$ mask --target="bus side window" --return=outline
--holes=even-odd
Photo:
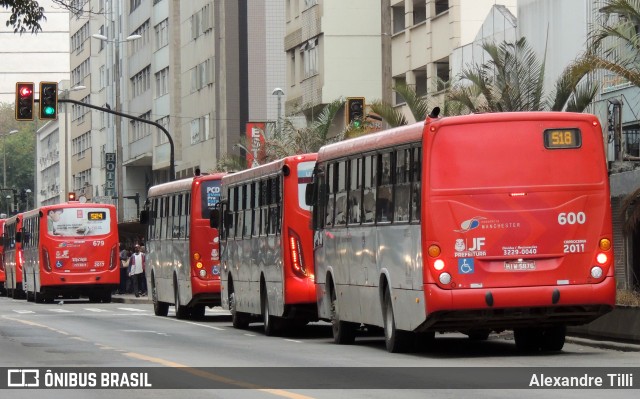
[[[225,239],[234,239],[235,235],[235,214],[237,206],[236,199],[237,199],[235,186],[227,189],[227,193],[228,203],[226,211],[231,215],[231,223],[225,226]],[[223,218],[224,222],[226,222],[226,218],[224,215]]]
[[[349,225],[359,225],[362,217],[362,209],[361,205],[362,201],[362,194],[361,190],[362,184],[362,167],[363,161],[361,157],[350,161],[350,168],[349,191],[348,201],[349,205]]]
[[[392,181],[393,166],[391,153],[387,152],[380,155],[378,165],[379,171],[378,182],[379,180],[378,194],[376,202],[377,209],[376,218],[377,222],[391,222],[393,215]]]
[[[191,195],[192,194],[188,193],[185,196],[185,218],[186,222],[184,226],[185,230],[185,238],[190,238],[190,225],[191,203]]]
[[[253,200],[251,187],[251,183],[244,184],[244,194],[246,201],[245,206],[244,225],[243,234],[243,238],[250,238],[252,231],[252,204]]]
[[[325,225],[330,227],[334,225],[334,207],[335,195],[337,186],[337,182],[336,175],[337,164],[328,164],[328,172],[326,176],[327,198],[325,212]]]
[[[376,200],[376,168],[375,155],[370,155],[365,157],[364,168],[363,172],[364,176],[364,186],[363,202],[364,216],[363,223],[373,223],[374,221]]]
[[[346,162],[341,160],[337,165],[337,187],[335,203],[335,218],[334,223],[335,225],[344,226],[347,220],[347,194],[346,179],[347,181]]]
[[[410,172],[410,149],[402,149],[397,151],[396,156],[396,174],[395,195],[394,221],[399,222],[409,222],[409,203],[411,187]]]
[[[268,203],[267,180],[261,180],[259,184],[260,209],[260,236],[267,236],[268,216]]]
[[[421,216],[420,212],[421,212],[421,163],[422,159],[421,148],[413,148],[411,156],[411,180],[412,184],[411,195],[411,221],[420,221]]]

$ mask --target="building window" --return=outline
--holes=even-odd
[[[404,3],[392,7],[393,29],[394,34],[401,32],[405,29],[405,12]]]
[[[166,135],[163,131],[158,129],[157,134],[157,145],[161,145],[167,143],[168,143],[168,139]],[[169,130],[170,118],[170,116],[166,116],[155,121],[166,129]]]
[[[290,53],[289,72],[289,81],[291,82],[291,86],[295,86],[296,82],[296,74],[295,51],[291,51]]]
[[[146,20],[143,24],[138,27],[135,31],[133,31],[131,35],[140,35],[141,38],[131,41],[131,54],[135,53],[146,46],[149,42],[150,38],[150,32],[149,34],[150,26],[150,21]]]
[[[418,96],[423,96],[427,94],[427,80],[426,67],[422,67],[413,71],[415,79],[415,91]]]
[[[192,145],[196,144],[200,142],[200,125],[201,121],[199,117],[198,119],[195,119],[190,122],[190,133],[191,139],[190,141]]]
[[[151,134],[151,126],[150,124],[137,121],[131,121],[129,131],[129,143],[132,143],[141,139]],[[149,111],[139,116],[139,118],[147,120],[151,120],[151,112]]]
[[[91,132],[87,132],[72,140],[72,147],[73,155],[77,156],[78,159],[84,158],[87,152],[90,151],[91,145]]]
[[[168,45],[168,33],[169,35],[168,19],[166,19],[161,22],[155,26],[155,49],[157,50]]]
[[[130,12],[132,12],[141,5],[142,0],[130,0]]]
[[[426,4],[424,0],[413,0],[413,24],[416,25],[426,21]]]
[[[436,74],[437,81],[436,84],[436,90],[439,91],[445,90],[448,87],[450,78],[449,61],[447,57],[442,59],[435,62]]]
[[[167,94],[169,89],[169,68],[167,67],[160,71],[155,74],[156,86],[156,97],[160,97]]]
[[[406,86],[406,77],[403,75],[392,78],[394,87],[401,86]],[[395,94],[395,105],[403,104],[407,101],[397,92],[394,92]]]
[[[135,75],[130,79],[131,83],[132,91],[131,93],[132,97],[140,96],[148,90],[150,89],[150,66],[147,66]]]
[[[439,15],[440,14],[448,11],[449,7],[449,1],[447,0],[435,0],[435,15]]]
[[[305,46],[303,46],[304,50],[303,60],[304,62],[304,75],[303,73],[304,78],[308,78],[317,74],[318,72],[318,50],[317,52],[318,38],[309,40]]]

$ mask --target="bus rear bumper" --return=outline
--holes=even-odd
[[[615,304],[616,283],[613,277],[607,277],[604,281],[598,284],[555,286],[500,288],[443,290],[432,284],[424,284],[426,302],[427,317],[417,330],[447,330],[488,329],[498,330],[522,327],[542,327],[556,325],[578,325],[587,323],[612,310]]]
[[[197,277],[192,279],[192,290],[193,294],[192,299],[188,305],[189,306],[201,305],[210,306],[221,306],[221,285],[219,279],[211,280],[201,280]]]

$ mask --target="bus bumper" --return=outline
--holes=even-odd
[[[202,280],[197,277],[192,278],[192,290],[193,296],[188,306],[200,305],[213,306],[220,306],[221,290],[221,286],[220,279],[206,280]]]
[[[500,330],[522,327],[542,327],[556,325],[578,325],[587,323],[612,310],[615,304],[616,285],[614,277],[606,277],[602,283],[594,284],[555,286],[443,290],[433,284],[424,284],[427,317],[417,330],[445,330],[486,329]]]

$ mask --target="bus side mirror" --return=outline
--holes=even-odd
[[[18,231],[19,232],[16,232],[15,238],[15,242],[20,243],[22,240],[22,232]]]
[[[139,218],[140,224],[146,225],[149,221],[149,212],[148,210],[144,210],[140,212],[140,216]]]
[[[210,211],[210,227],[213,228],[217,228],[219,227],[220,219],[220,210],[218,209],[214,209]]]
[[[307,206],[311,206],[315,205],[314,197],[315,189],[315,183],[308,183],[305,189],[305,202]]]

